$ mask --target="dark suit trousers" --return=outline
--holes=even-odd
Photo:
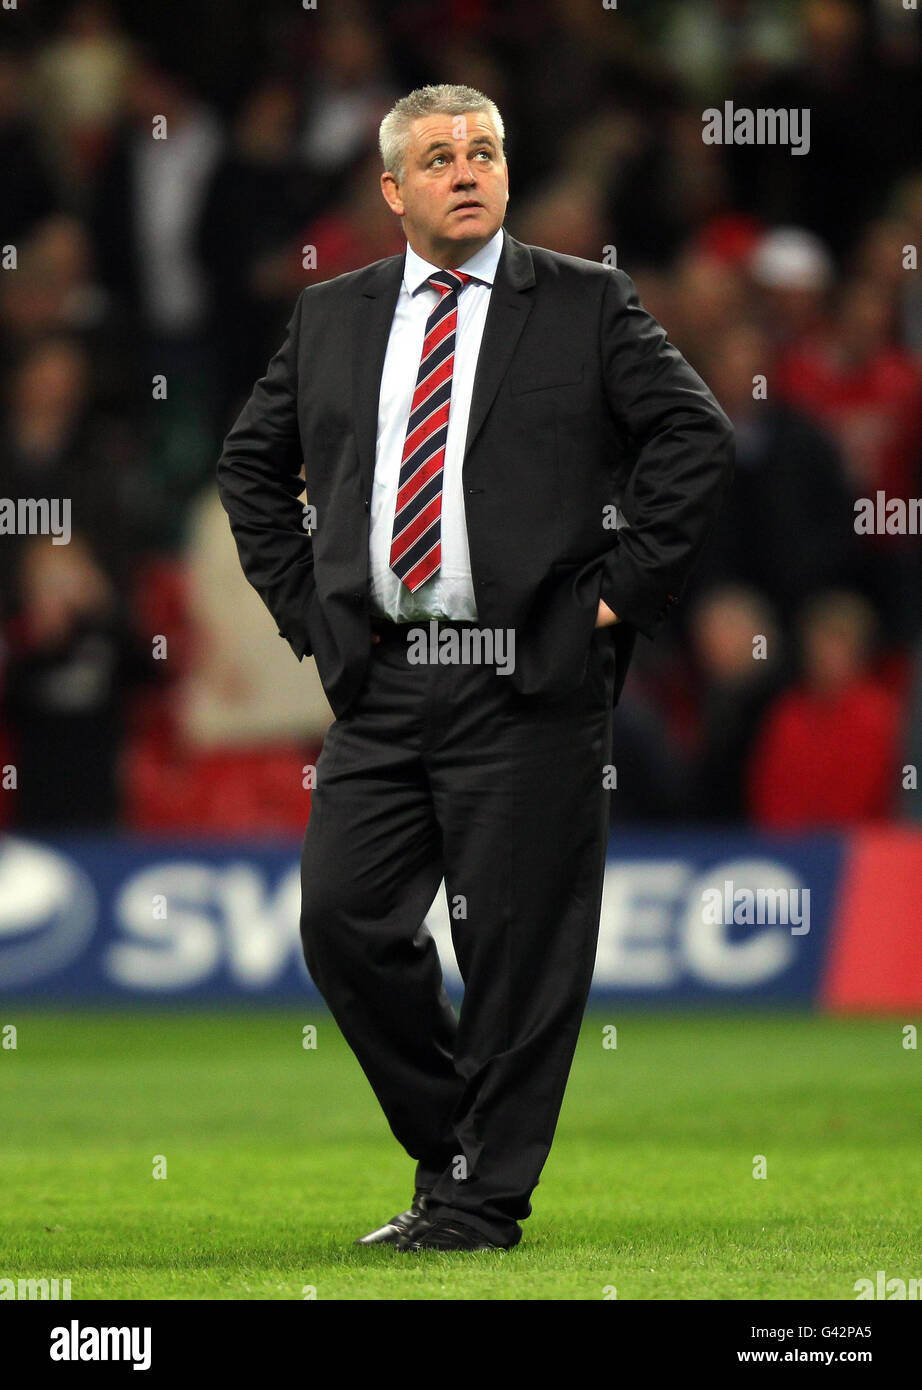
[[[373,1088],[397,1139],[417,1162],[416,1187],[431,1192],[430,1210],[463,1221],[502,1245],[514,1245],[552,1142],[590,985],[597,944],[609,811],[602,771],[610,758],[614,655],[609,628],[593,632],[584,683],[572,694],[557,698],[522,696],[490,665],[410,665],[403,630],[388,626],[358,697],[326,733],[302,855],[302,936],[307,967]],[[445,994],[436,947],[423,922],[444,877],[464,997],[457,1017]]]

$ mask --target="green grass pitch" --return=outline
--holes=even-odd
[[[390,1248],[358,1249],[352,1240],[409,1203],[414,1166],[393,1140],[364,1077],[328,1015],[306,1012],[37,1012],[7,1005],[0,1012],[0,1025],[16,1024],[18,1047],[0,1051],[0,1278],[70,1278],[73,1299],[284,1299],[439,1300],[619,1299],[855,1299],[854,1282],[882,1271],[906,1279],[922,1276],[919,1212],[922,1175],[920,1052],[903,1049],[902,1019],[841,1020],[794,1014],[710,1015],[603,1011],[587,1015],[555,1143],[518,1248],[510,1253],[402,1255]],[[617,1048],[603,1048],[603,1027],[617,1023]],[[316,1049],[302,1047],[302,1028],[317,1025]],[[157,1155],[166,1158],[166,1179],[152,1177]],[[752,1176],[760,1154],[768,1165],[765,1179]]]

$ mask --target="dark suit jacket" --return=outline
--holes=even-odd
[[[474,591],[480,626],[515,630],[515,671],[508,678],[522,694],[566,695],[583,680],[600,596],[622,618],[609,632],[617,657],[615,699],[620,694],[638,630],[651,637],[678,596],[718,511],[733,470],[732,426],[705,385],[638,302],[631,280],[617,269],[517,242],[505,231],[476,371],[463,466],[464,498]],[[247,578],[260,594],[298,658],[313,653],[327,698],[337,716],[344,714],[362,685],[372,647],[368,598],[368,533],[381,373],[406,258],[399,254],[301,291],[284,341],[225,439],[217,481]],[[303,462],[307,500],[317,522],[309,534],[301,502]],[[609,517],[614,503],[629,524],[615,530]]]

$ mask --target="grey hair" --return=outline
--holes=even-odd
[[[458,83],[422,86],[399,100],[381,122],[379,133],[379,147],[385,171],[391,173],[399,184],[403,182],[409,143],[411,123],[419,117],[435,114],[457,116],[472,112],[487,113],[494,125],[503,151],[505,134],[503,122],[495,102],[476,89]]]

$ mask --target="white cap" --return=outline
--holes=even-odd
[[[750,259],[750,270],[756,282],[766,288],[796,290],[824,290],[833,279],[834,268],[832,259],[823,242],[811,232],[797,227],[780,227],[765,234],[756,245]]]

